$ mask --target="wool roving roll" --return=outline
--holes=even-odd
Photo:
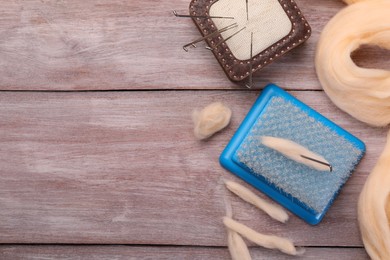
[[[319,79],[326,93],[337,106],[359,120],[374,126],[385,126],[390,124],[390,72],[385,70],[360,68],[351,60],[351,53],[365,43],[390,49],[390,0],[342,0],[351,5],[339,12],[327,25],[321,35],[316,54],[316,68]],[[390,176],[389,172],[390,166],[390,134],[389,132],[385,149],[365,184],[360,196],[358,206],[358,217],[361,234],[367,252],[372,259],[390,259]]]
[[[389,221],[390,213],[390,198],[389,200],[390,191],[390,133],[387,139],[387,144],[375,167],[369,176],[360,195],[358,206],[358,216],[362,237],[366,250],[372,259],[390,259],[390,225]]]
[[[315,59],[317,75],[325,92],[336,105],[343,110],[359,120],[374,126],[385,126],[390,124],[390,71],[378,69],[370,69],[358,67],[351,59],[351,53],[363,44],[376,45],[390,50],[390,0],[368,0],[356,2],[356,0],[348,0],[347,3],[355,3],[341,10],[326,26],[321,35],[317,50]]]

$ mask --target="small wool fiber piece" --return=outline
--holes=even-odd
[[[232,260],[250,260],[252,259],[247,245],[240,235],[236,232],[230,229],[227,229],[228,235],[228,248],[232,258]],[[233,218],[233,213],[232,206],[227,196],[224,196],[225,207],[226,211],[226,216],[229,218]]]
[[[284,253],[291,255],[298,255],[303,254],[303,250],[297,250],[294,245],[290,240],[281,237],[270,235],[266,235],[259,233],[248,227],[228,217],[224,217],[223,222],[226,227],[238,233],[249,240],[260,246],[271,249],[276,249]]]
[[[252,260],[248,247],[242,237],[236,232],[229,229],[228,230],[228,246],[230,254],[231,254],[232,260]]]
[[[206,139],[210,137],[217,132],[225,128],[230,122],[231,117],[232,113],[230,109],[226,106],[220,102],[216,102],[206,106],[202,111],[195,110],[192,116],[195,127],[194,132],[195,137],[200,140]]]
[[[262,210],[266,213],[272,218],[280,222],[285,223],[288,219],[289,217],[285,210],[279,206],[275,204],[269,203],[256,195],[251,191],[245,187],[235,182],[231,181],[226,181],[225,184],[228,189],[242,199],[247,202],[253,205]]]

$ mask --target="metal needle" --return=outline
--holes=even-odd
[[[173,14],[177,17],[194,18],[205,18],[222,19],[234,19],[234,17],[230,17],[216,16],[202,16],[192,15],[188,15],[178,14],[177,11],[173,10]]]
[[[207,35],[203,37],[199,38],[196,40],[183,46],[183,48],[187,53],[188,51],[188,47],[191,46],[195,48],[196,46],[195,44],[204,40],[208,38],[216,36],[218,34],[226,31],[236,27],[238,26],[237,23],[233,23],[233,24],[227,26],[221,29]]]
[[[251,38],[250,53],[250,57],[249,70],[250,68],[249,75],[249,84],[246,84],[247,88],[252,88],[253,84],[253,74],[252,70],[253,68],[252,64],[253,54],[253,32],[251,32]]]
[[[246,7],[247,21],[249,20],[248,4],[248,0],[246,0]]]
[[[208,46],[205,47],[206,49],[211,50],[215,49],[219,46],[233,37],[245,29],[247,28],[245,27],[243,27],[243,28],[233,34],[227,38],[220,42],[212,48]]]
[[[316,162],[320,164],[328,166],[330,168],[330,172],[334,171],[333,170],[333,167],[328,163],[320,161],[316,159],[302,155],[301,156],[302,158]]]

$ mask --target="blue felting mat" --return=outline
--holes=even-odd
[[[364,143],[349,133],[315,111],[275,85],[269,85],[264,90],[225,149],[220,158],[221,165],[272,198],[307,222],[314,225],[320,222],[341,188],[345,183],[365,153],[365,147]],[[287,158],[275,151],[262,145],[259,136],[272,136],[291,140],[326,158],[333,168],[332,172],[318,171],[298,163]]]

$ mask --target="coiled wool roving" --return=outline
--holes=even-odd
[[[358,67],[351,59],[351,53],[362,45],[367,44],[376,45],[390,50],[390,0],[365,0],[351,5],[340,11],[326,26],[321,35],[317,50],[315,59],[317,75],[325,92],[336,105],[343,110],[359,120],[374,126],[385,126],[390,124],[390,71],[378,69],[370,69]],[[357,2],[348,0],[347,2]]]
[[[358,205],[358,216],[362,237],[366,250],[372,259],[390,259],[390,229],[389,225],[390,209],[390,201],[389,197],[390,193],[390,133],[387,139],[387,143],[385,149],[367,180],[361,193]]]
[[[390,50],[390,0],[342,0],[350,5],[337,14],[327,25],[321,35],[317,50],[315,63],[318,77],[326,93],[337,106],[359,120],[374,126],[386,126],[390,124],[390,71],[375,69],[368,69],[359,67],[351,60],[351,53],[364,44],[376,45]],[[390,132],[389,132],[385,149],[365,184],[360,196],[358,206],[358,218],[363,241],[367,252],[372,259],[390,259]]]

